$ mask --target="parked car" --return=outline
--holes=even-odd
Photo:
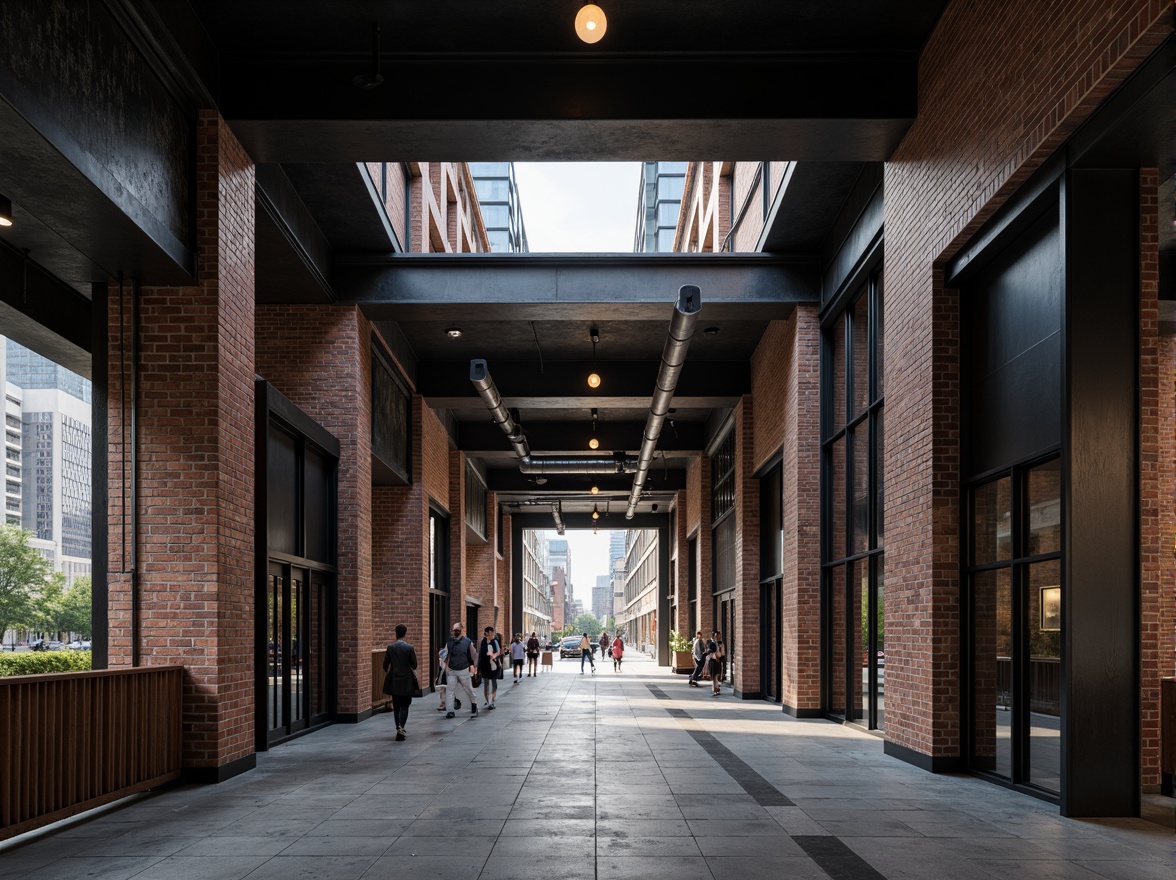
[[[83,651],[87,651],[92,649],[92,643],[87,640],[78,640],[67,643],[64,647],[68,650]]]
[[[561,641],[559,648],[560,657],[580,657],[582,652],[580,646],[582,636],[569,636]],[[591,648],[591,653],[595,656],[597,645],[590,640]]]

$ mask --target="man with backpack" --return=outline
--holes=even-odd
[[[695,668],[689,679],[689,686],[694,687],[700,687],[698,681],[704,671],[706,666],[707,656],[706,643],[703,637],[703,632],[698,630],[692,644],[692,657],[695,664]]]

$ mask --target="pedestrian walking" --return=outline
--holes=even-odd
[[[510,654],[515,685],[520,682],[523,675],[523,667],[526,654],[526,647],[523,641],[521,633],[516,633],[510,647]]]
[[[593,674],[596,672],[593,656],[593,645],[586,631],[582,637],[580,644],[581,652],[581,675],[584,671],[584,663],[586,658],[590,665]]]
[[[700,687],[698,681],[704,673],[707,659],[706,644],[701,630],[697,631],[692,644],[692,658],[695,664],[695,668],[689,679],[689,686],[694,687]]]
[[[407,628],[405,624],[398,624],[395,629],[396,641],[388,645],[383,662],[383,668],[386,673],[383,689],[384,693],[391,696],[396,727],[396,741],[403,741],[406,737],[406,722],[413,697],[421,688],[415,671],[418,664],[415,648],[405,639]]]
[[[624,651],[624,643],[619,635],[611,641],[610,649],[614,665],[614,670],[617,674],[621,672],[621,667]]]
[[[602,659],[610,656],[610,647],[611,641],[606,631],[601,634],[599,641]]]
[[[725,657],[725,650],[721,634],[717,631],[713,631],[712,637],[707,646],[709,668],[712,684],[712,696],[719,696],[723,676],[723,665]]]
[[[504,677],[503,666],[503,653],[501,643],[492,626],[487,626],[484,630],[484,634],[478,649],[477,669],[482,678],[482,683],[485,701],[485,706],[489,711],[495,709],[495,701],[497,689],[497,682]]]
[[[471,682],[471,666],[476,670],[477,654],[471,640],[463,634],[463,626],[459,621],[452,626],[451,636],[446,645],[447,654],[445,668],[447,682],[446,695],[446,718],[455,718],[454,703],[458,691],[463,691],[467,694],[471,707],[471,715],[476,716],[478,712],[476,697]]]
[[[533,631],[526,644],[526,653],[527,659],[528,677],[537,675],[541,644],[536,632]]]

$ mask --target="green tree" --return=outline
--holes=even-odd
[[[574,626],[574,633],[588,633],[589,636],[594,638],[599,636],[603,628],[601,622],[592,614],[587,612],[580,615],[575,619]]]
[[[58,636],[63,631],[60,622],[64,606],[65,582],[64,574],[57,572],[50,572],[41,584],[34,588],[30,597],[31,621],[35,629]]]
[[[12,628],[30,625],[35,614],[34,599],[45,587],[52,574],[48,561],[28,543],[31,533],[14,526],[0,526],[0,634]]]
[[[92,581],[90,576],[79,576],[63,595],[60,622],[61,630],[83,636],[89,636],[92,631]]]

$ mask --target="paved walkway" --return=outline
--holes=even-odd
[[[1171,880],[1176,876],[1176,840],[1170,830],[1141,820],[1081,821],[1061,819],[1052,805],[965,776],[935,776],[884,756],[878,738],[827,722],[790,720],[774,706],[711,694],[632,656],[619,676],[599,663],[597,675],[579,675],[577,660],[558,661],[554,672],[502,685],[496,711],[445,720],[433,696],[413,702],[408,740],[397,744],[390,713],[357,725],[338,725],[260,755],[258,769],[218,786],[176,787],[0,851],[0,877],[209,880],[320,878],[324,880],[772,880],[898,878],[1029,878]]]

